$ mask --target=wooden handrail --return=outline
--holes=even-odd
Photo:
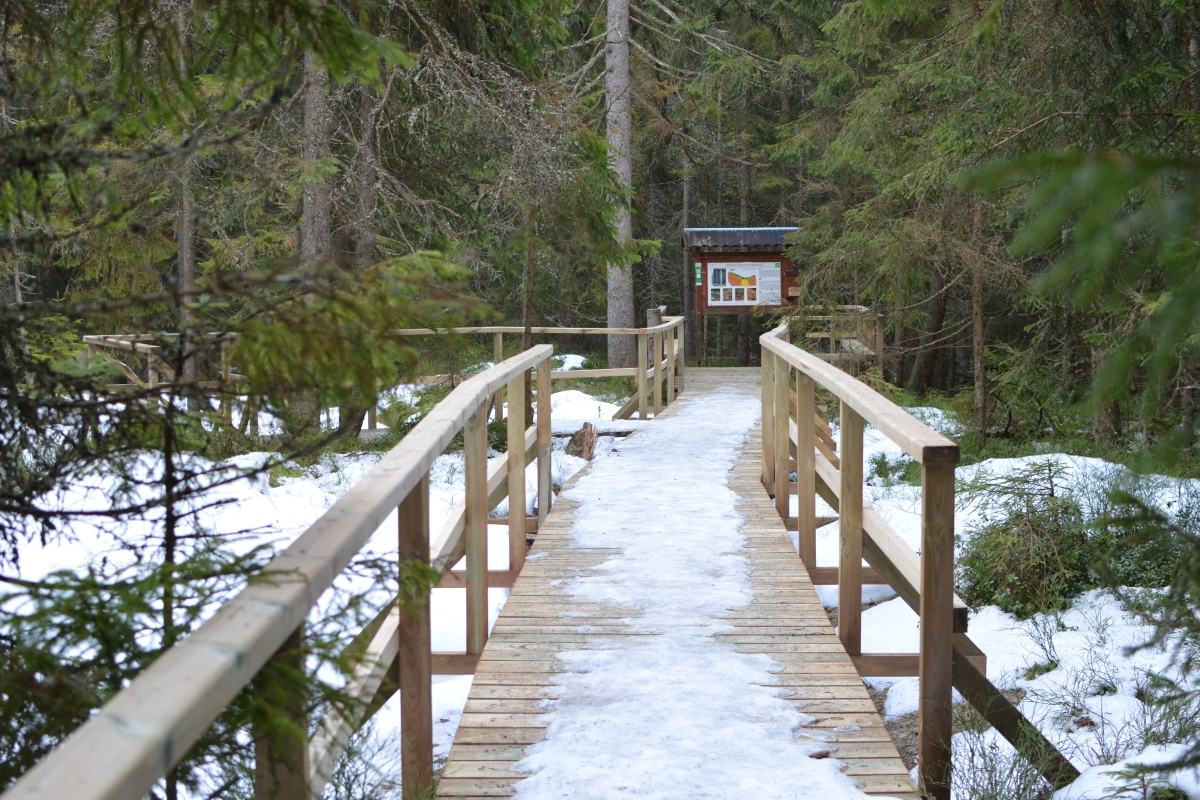
[[[957,464],[959,460],[959,447],[955,442],[938,433],[874,390],[818,357],[784,342],[778,338],[788,330],[786,324],[764,334],[760,339],[761,347],[812,378],[819,384],[849,406],[867,422],[887,436],[920,464]]]
[[[954,466],[958,461],[958,446],[867,386],[823,360],[789,343],[786,324],[762,335],[764,484],[775,490],[778,513],[789,520],[792,488],[798,493],[798,552],[807,568],[815,572],[815,498],[818,494],[840,513],[839,567],[819,569],[836,573],[839,590],[838,635],[863,675],[918,674],[919,690],[918,785],[933,800],[950,798],[951,686],[958,687],[968,701],[1059,789],[1079,774],[986,678],[986,657],[966,635],[968,609],[953,589]],[[919,556],[863,498],[862,424],[871,423],[922,465],[922,542]],[[920,616],[920,652],[915,656],[861,653],[862,559]],[[814,415],[814,390],[818,385],[834,394],[841,403],[840,455],[833,454],[832,439],[822,420]],[[798,474],[795,484],[790,481],[791,456]]]
[[[483,411],[493,394],[535,366],[546,376],[539,384],[539,395],[546,394],[538,432],[539,456],[549,457],[549,361],[554,351],[550,345],[538,345],[467,380],[442,401],[366,475],[287,548],[267,565],[262,578],[251,583],[188,637],[170,649],[4,794],[4,800],[69,797],[75,800],[139,800],[184,756],[193,743],[297,630],[313,606],[393,510],[424,491],[427,501],[429,468],[460,430]],[[476,485],[470,492],[486,491],[486,487]]]

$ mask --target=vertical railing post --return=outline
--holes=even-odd
[[[503,349],[503,333],[497,332],[493,334],[493,350],[494,364],[498,364],[504,360]],[[503,389],[499,389],[493,394],[492,403],[495,410],[494,419],[499,422],[503,417]],[[510,411],[513,401],[513,395],[510,391],[509,395]],[[516,401],[523,403],[523,397],[518,397]]]
[[[464,427],[465,523],[464,533],[466,561],[466,632],[467,636],[466,653],[481,654],[488,636],[487,495],[487,431],[485,406],[478,408],[469,416]]]
[[[222,394],[221,405],[222,417],[226,424],[232,424],[232,396],[230,392],[232,381],[232,374],[227,341],[222,340],[220,347],[222,384],[221,389]]]
[[[774,422],[774,378],[776,358],[772,352],[763,347],[760,363],[762,382],[761,400],[762,470],[761,480],[764,486],[770,488],[774,486],[775,465],[774,452]]]
[[[670,328],[666,333],[667,365],[666,379],[667,377],[666,403],[668,406],[674,401],[676,384],[676,334],[678,326]]]
[[[425,797],[433,786],[433,748],[431,674],[431,629],[428,591],[421,591],[415,596],[405,594],[402,583],[399,612],[399,685],[401,701],[401,737],[402,793],[404,797]],[[429,562],[429,477],[427,472],[399,506],[399,556],[402,577],[405,562]]]
[[[796,419],[798,436],[797,447],[797,485],[798,503],[797,524],[799,555],[806,568],[816,567],[815,541],[816,527],[815,511],[816,503],[815,439],[814,417],[815,413],[815,385],[811,377],[797,370],[796,393],[797,402]]]
[[[790,446],[789,403],[789,389],[791,366],[783,357],[778,356],[774,359],[773,400],[772,406],[774,417],[774,481],[776,509],[782,519],[786,520],[790,515],[790,468],[789,464]]]
[[[655,332],[652,336],[652,349],[654,356],[652,365],[654,372],[652,387],[653,399],[653,410],[656,418],[661,414],[662,406],[663,374],[663,338],[661,332]]]
[[[551,362],[548,357],[537,364],[537,426],[538,490],[538,523],[540,528],[550,510],[552,502],[551,406],[552,402],[551,369]]]
[[[838,630],[839,638],[850,656],[861,656],[862,540],[863,468],[863,418],[842,400],[840,420],[840,488],[839,513]]]
[[[509,547],[509,570],[515,573],[523,567],[526,551],[525,421],[524,397],[525,372],[520,372],[507,384],[507,393],[510,400],[507,427],[507,465]],[[512,399],[521,398],[519,402]]]
[[[307,702],[305,686],[303,635],[304,629],[302,625],[288,637],[275,655],[259,683],[258,694],[273,710],[269,730],[256,730],[254,740],[255,766],[254,792],[256,800],[308,800],[307,721]]]
[[[643,420],[648,419],[647,377],[647,339],[646,334],[639,334],[637,347],[638,357],[638,366],[637,383],[639,418]]]
[[[950,747],[952,731],[953,586],[955,464],[922,464],[922,528],[918,731],[919,787],[935,800],[950,800]],[[845,453],[841,461],[845,469]]]

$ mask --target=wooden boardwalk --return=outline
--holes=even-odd
[[[553,696],[553,676],[565,667],[554,655],[560,651],[587,649],[590,641],[611,641],[613,637],[637,634],[622,623],[639,612],[603,604],[585,604],[566,594],[560,584],[607,561],[616,550],[569,547],[576,504],[560,499],[541,526],[529,560],[517,580],[480,659],[462,719],[438,788],[439,798],[509,797],[523,776],[510,768],[524,756],[525,748],[544,739],[550,711],[541,702]],[[725,615],[735,630],[716,635],[742,653],[766,654],[784,667],[770,683],[802,713],[818,718],[808,726],[830,734],[829,750],[865,793],[917,800],[918,794],[852,662],[836,636],[784,526],[761,482],[761,445],[758,427],[752,429],[728,482],[741,499],[737,510],[745,518],[746,558],[754,593],[754,601]],[[691,369],[681,400],[724,386],[742,387],[748,393],[758,394],[758,369]],[[680,406],[672,404],[662,415],[672,415]]]

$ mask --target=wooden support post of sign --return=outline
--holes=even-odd
[[[810,570],[816,567],[815,536],[817,523],[816,516],[815,426],[811,421],[815,410],[815,386],[813,378],[797,370],[796,411],[797,437],[797,483],[798,505],[797,522],[799,554],[804,565]]]
[[[523,567],[526,553],[526,528],[525,437],[524,402],[510,402],[507,424],[507,478],[509,513],[508,517],[509,539],[509,570],[516,573]],[[525,373],[518,373],[506,386],[509,398],[524,398]]]
[[[781,357],[776,357],[773,386],[774,443],[773,447],[775,464],[774,471],[775,504],[777,512],[784,519],[790,516],[790,478],[789,455],[790,446],[789,423],[790,418],[788,393],[790,380],[791,365]]]
[[[648,418],[647,353],[647,334],[638,334],[638,364],[637,383],[639,419],[644,420]]]
[[[400,646],[398,650],[401,729],[402,794],[406,797],[424,797],[431,791],[433,784],[433,742],[431,685],[432,667],[429,593],[425,592],[416,597],[402,595],[400,599],[399,638]],[[405,562],[421,562],[427,564],[429,559],[429,476],[427,472],[399,506],[399,554],[402,574]]]
[[[536,409],[538,476],[538,511],[537,515],[540,528],[551,508],[553,492],[552,487],[551,404],[552,398],[551,375],[551,361],[547,358],[537,364],[537,411]]]
[[[307,703],[304,689],[304,670],[303,625],[287,638],[273,657],[260,682],[262,699],[275,708],[285,725],[277,725],[271,730],[256,731],[254,742],[255,763],[254,800],[308,800],[307,719]]]
[[[774,446],[775,441],[774,426],[774,376],[777,357],[768,350],[763,348],[760,368],[762,381],[761,402],[762,470],[761,481],[766,488],[773,488],[775,469]]]
[[[494,364],[498,364],[504,360],[503,349],[503,332],[497,332],[493,334],[493,350]],[[503,419],[503,390],[499,389],[493,395],[492,402],[494,409],[494,419],[497,421]],[[510,391],[509,396],[510,409],[514,402],[524,404],[524,397],[515,397]]]
[[[953,564],[955,464],[922,464],[922,524],[918,733],[919,787],[933,800],[950,800],[950,782],[952,719],[954,562]],[[843,447],[842,472],[846,470],[847,454]]]
[[[841,453],[839,511],[839,580],[838,635],[849,655],[861,656],[862,536],[863,499],[863,418],[844,401],[841,404]]]
[[[488,635],[487,532],[488,497],[487,484],[487,442],[486,407],[478,407],[468,418],[464,427],[465,524],[464,532],[467,580],[466,624],[467,634],[466,653],[481,654]]]

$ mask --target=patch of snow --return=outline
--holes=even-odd
[[[727,476],[747,431],[762,407],[757,397],[720,391],[682,403],[679,411],[624,443],[619,452],[597,462],[566,496],[578,502],[573,546],[618,548],[622,551],[590,574],[570,579],[567,591],[585,602],[612,603],[639,611],[627,624],[644,635],[611,640],[605,649],[559,653],[570,671],[556,676],[558,699],[547,701],[551,709],[547,740],[529,749],[517,768],[534,773],[516,785],[517,798],[617,797],[635,790],[642,797],[794,797],[798,791],[834,800],[863,796],[834,759],[806,759],[820,743],[802,739],[812,718],[802,714],[767,685],[779,666],[767,656],[740,654],[713,635],[733,628],[717,615],[749,602],[752,596],[745,559],[738,552],[745,546],[734,493],[727,488]]]
[[[551,358],[556,371],[561,371],[582,369],[586,360],[585,356],[574,354],[564,354]]]

